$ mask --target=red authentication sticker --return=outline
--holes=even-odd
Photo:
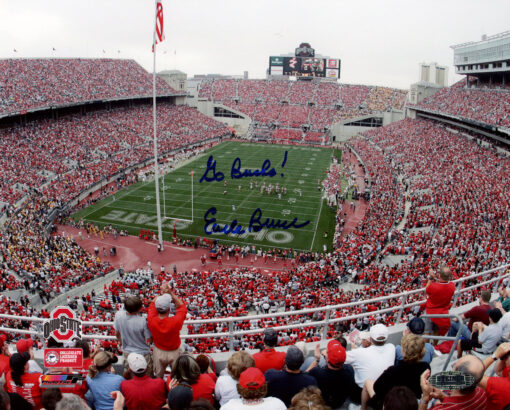
[[[60,368],[64,367],[75,368],[79,368],[83,367],[83,350],[79,348],[49,348],[44,350],[44,366],[47,368]]]

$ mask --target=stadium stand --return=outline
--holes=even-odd
[[[206,79],[200,83],[199,96],[232,108],[248,116],[257,123],[254,130],[260,134],[260,129],[269,130],[268,134],[277,142],[286,142],[290,140],[313,144],[330,143],[330,138],[319,139],[315,137],[295,138],[302,126],[309,125],[312,132],[324,132],[325,127],[330,127],[334,122],[393,109],[401,110],[405,104],[406,92],[392,88],[351,85],[340,85],[331,82],[301,81],[292,82],[281,80],[245,80],[223,79]],[[270,132],[272,124],[286,128],[281,132]],[[289,128],[295,131],[290,133]]]
[[[112,100],[126,98],[148,97],[152,95],[152,76],[133,60],[93,59],[6,59],[0,61],[0,116],[24,112],[32,110],[98,100]],[[173,89],[158,77],[157,82],[157,95],[176,95],[181,93]]]
[[[68,201],[86,188],[104,178],[143,161],[151,157],[153,152],[151,141],[152,129],[151,125],[152,107],[148,105],[142,105],[137,107],[95,112],[85,116],[73,115],[57,120],[41,120],[26,126],[11,127],[0,131],[0,148],[2,155],[0,162],[4,170],[0,184],[0,201],[14,204],[31,189],[40,189],[49,196],[59,200]],[[162,103],[157,106],[160,120],[159,135],[160,149],[162,153],[202,141],[228,134],[229,132],[225,126],[189,107]]]
[[[477,87],[472,83],[468,88],[466,85],[466,80],[462,80],[451,86],[442,89],[432,96],[419,103],[416,107],[440,113],[451,115],[462,119],[476,121],[480,123],[506,128],[510,127],[510,90],[506,87],[494,85],[490,88],[482,85]]]
[[[126,297],[139,295],[145,312],[162,289],[177,289],[186,306],[188,319],[214,319],[204,323],[187,324],[182,332],[188,336],[242,331],[247,333],[234,337],[184,337],[184,349],[194,354],[263,348],[259,329],[278,326],[288,327],[278,332],[280,346],[290,346],[299,341],[312,342],[337,337],[325,348],[326,366],[339,372],[347,359],[359,373],[355,359],[347,355],[339,331],[368,330],[373,343],[387,343],[386,328],[401,320],[407,322],[417,311],[413,308],[392,310],[402,303],[399,293],[418,289],[424,284],[430,270],[446,264],[456,280],[506,264],[510,255],[510,160],[433,120],[408,119],[363,134],[350,142],[348,149],[359,156],[370,182],[370,199],[359,199],[368,207],[361,221],[351,232],[344,234],[341,221],[347,209],[356,205],[344,196],[338,208],[333,252],[327,253],[272,250],[291,265],[286,271],[266,273],[245,267],[154,274],[150,271],[126,272],[99,290],[68,300],[84,321],[104,322],[84,327],[84,333],[103,344],[95,349],[122,353],[111,323]],[[1,234],[0,288],[5,292],[24,290],[19,302],[3,294],[0,298],[0,313],[14,316],[0,319],[0,324],[15,331],[0,337],[1,342],[15,343],[23,330],[37,333],[39,327],[15,316],[50,317],[46,308],[34,309],[29,301],[37,292],[43,302],[112,272],[113,268],[77,245],[72,237],[46,231],[48,215],[106,176],[114,174],[151,157],[151,106],[139,105],[39,121],[2,130],[0,144],[2,173],[0,201],[11,204],[6,211],[7,222]],[[321,142],[328,121],[403,106],[403,92],[386,88],[309,82],[293,83],[270,80],[208,80],[201,83],[200,96],[251,112],[262,123],[278,122],[281,127],[271,131],[274,140]],[[28,60],[26,66],[39,68],[45,75],[25,74],[23,88],[0,99],[4,113],[94,99],[144,96],[144,77],[130,61],[96,60],[92,78],[113,70],[117,80],[125,78],[126,85],[116,88],[108,83],[76,83],[90,60]],[[465,89],[458,84],[425,101],[423,108],[499,126],[507,126],[508,106],[503,103],[508,91],[497,89]],[[188,107],[162,103],[158,106],[160,148],[166,152],[228,134],[228,128]],[[187,367],[172,369],[180,377],[190,374],[191,398],[213,400],[211,387],[216,383],[215,361],[207,357],[186,358]],[[348,393],[337,402],[325,384],[339,376],[320,369],[321,351],[317,348],[308,381],[320,388],[298,393],[311,396],[307,400],[341,405]],[[277,393],[267,399],[262,387],[267,377],[253,369],[236,372],[231,365],[223,375],[231,377],[230,384],[261,391],[257,398],[278,405]],[[12,375],[23,376],[28,357],[15,353],[9,358],[3,349],[0,363],[10,362],[12,369],[4,368],[8,388],[17,389]],[[321,185],[326,194],[336,196],[341,193],[340,178],[348,172],[334,163]],[[56,76],[66,85],[61,69],[70,71],[65,98],[37,82]],[[473,396],[483,403],[501,401],[502,394],[493,395],[493,380],[473,390]],[[458,282],[467,290],[458,297],[457,305],[476,301],[479,290],[468,290],[477,280],[469,278],[468,282]],[[135,357],[127,363],[135,382],[143,381],[144,357]],[[503,344],[495,353],[501,372],[508,363],[506,356],[510,346]],[[298,352],[286,356],[287,370],[301,367],[303,360]],[[109,368],[108,356],[95,352],[92,363],[104,370]],[[361,286],[353,291],[340,291],[337,281],[350,280]],[[498,271],[484,277],[488,287],[502,285]],[[414,376],[411,402],[419,400],[418,378]],[[231,251],[250,259],[252,250],[237,246]],[[318,325],[322,320],[349,318],[340,324]],[[407,302],[420,302],[423,293],[407,294]],[[353,373],[347,368],[346,385],[354,383]],[[16,210],[13,205],[23,196],[28,200]],[[384,263],[390,257],[400,257],[397,264]],[[312,123],[312,130],[302,131],[301,124]],[[384,296],[394,298],[369,302],[365,300]],[[20,388],[20,394],[28,400],[33,397]],[[264,353],[273,353],[266,339]],[[34,341],[37,347],[43,347],[38,335]],[[329,311],[329,305],[347,304]],[[40,93],[30,93],[35,83]],[[339,102],[344,105],[339,112],[334,105]],[[7,71],[17,68],[4,62]],[[361,190],[361,186],[351,185],[353,191]],[[128,177],[126,184],[137,181]],[[175,328],[168,333],[176,337]]]

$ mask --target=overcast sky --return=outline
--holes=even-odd
[[[239,0],[163,0],[166,39],[158,49],[157,70],[178,69],[187,73],[189,77],[195,74],[214,73],[240,75],[246,70],[251,78],[264,78],[270,56],[291,53],[300,42],[309,42],[318,54],[342,59],[341,82],[407,88],[418,79],[418,63],[434,61],[450,67],[450,84],[459,79],[452,67],[453,53],[449,45],[479,40],[482,34],[492,35],[510,29],[510,0],[504,0],[371,0],[316,0],[312,1],[262,0],[251,1]],[[152,56],[151,49],[154,19],[154,0],[0,0],[0,58],[27,57],[91,57],[132,58],[152,73]]]

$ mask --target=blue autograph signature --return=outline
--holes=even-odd
[[[268,158],[264,161],[260,169],[248,169],[246,168],[242,170],[241,164],[241,160],[238,156],[232,163],[231,172],[231,179],[239,179],[247,177],[262,177],[266,176],[273,177],[278,174],[275,168],[271,166],[271,162]],[[217,161],[210,155],[207,162],[207,167],[199,182],[203,182],[222,181],[225,177],[224,173],[216,170]],[[285,151],[284,159],[283,159],[281,167],[284,168],[288,157],[288,151]],[[282,172],[281,174],[282,178],[284,175]]]
[[[258,208],[252,212],[248,228],[248,232],[260,232],[263,228],[272,229],[283,229],[285,230],[291,228],[299,229],[309,224],[309,220],[298,224],[298,219],[294,218],[292,221],[270,218],[262,219],[262,212],[260,208]],[[243,235],[246,231],[235,218],[230,224],[217,224],[215,216],[218,210],[214,207],[210,207],[204,215],[205,226],[204,227],[204,232],[209,235],[216,233],[233,234]]]

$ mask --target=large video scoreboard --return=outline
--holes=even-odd
[[[271,56],[269,59],[269,75],[283,75],[299,77],[323,77],[335,79],[340,78],[340,69],[341,61],[337,59],[318,57],[315,56],[315,51],[306,43],[302,43],[296,50],[295,56]]]

